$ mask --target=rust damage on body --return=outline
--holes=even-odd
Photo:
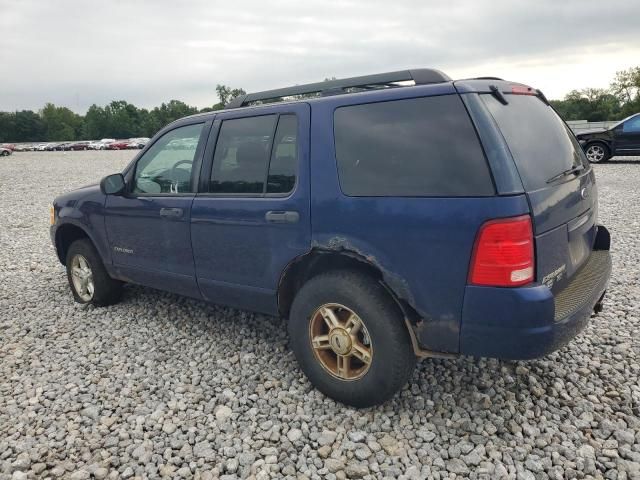
[[[345,238],[338,236],[334,236],[326,243],[314,242],[312,246],[319,252],[338,253],[348,256],[376,268],[382,275],[382,284],[396,302],[402,311],[406,327],[410,336],[412,347],[416,356],[420,358],[433,357],[454,358],[459,355],[421,349],[418,340],[421,333],[427,326],[424,318],[429,317],[417,310],[413,296],[406,280],[399,275],[386,269],[374,256],[363,252]]]
[[[325,244],[314,242],[313,247],[321,250],[344,254],[352,257],[360,261],[371,264],[381,272],[384,282],[393,290],[394,294],[407,302],[411,305],[414,305],[414,299],[405,279],[387,269],[372,255],[364,253],[343,237],[337,236],[332,238]]]

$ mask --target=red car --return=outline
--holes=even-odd
[[[129,140],[118,140],[118,141],[111,143],[106,146],[107,149],[112,150],[121,150],[129,148],[128,146],[130,142]]]
[[[0,144],[0,148],[2,148],[10,150],[13,152],[15,149],[15,144],[10,144],[6,143],[4,144]]]

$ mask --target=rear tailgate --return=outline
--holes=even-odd
[[[591,252],[596,235],[597,193],[594,174],[580,146],[571,131],[542,97],[528,93],[536,93],[531,88],[500,82],[499,91],[479,95],[494,118],[511,152],[530,204],[534,229],[536,252],[536,279],[556,291],[563,288],[566,283],[587,260]]]

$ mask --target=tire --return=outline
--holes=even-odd
[[[6,151],[2,151],[1,155],[4,156],[8,156],[9,154],[10,153]]]
[[[416,362],[409,334],[398,306],[382,286],[372,278],[352,271],[337,271],[319,275],[306,282],[293,300],[288,327],[290,344],[302,370],[314,386],[324,394],[342,403],[356,407],[367,407],[380,404],[389,399],[403,387],[412,375]],[[332,329],[325,317],[339,321]],[[357,329],[353,328],[359,319],[363,325]],[[345,347],[351,350],[345,355],[338,355],[335,351],[347,353]],[[316,339],[316,349],[312,344],[312,337]],[[333,317],[327,313],[326,309],[332,310]],[[339,359],[349,357],[348,363]],[[350,325],[350,332],[357,331],[355,335],[348,333]]]
[[[111,278],[108,274],[98,253],[89,239],[80,239],[73,242],[68,250],[66,260],[67,277],[75,301],[82,304],[90,303],[96,306],[107,306],[118,302],[122,292],[122,283]]]
[[[611,157],[610,149],[606,144],[599,142],[588,143],[585,149],[585,154],[590,163],[603,163],[608,161]]]

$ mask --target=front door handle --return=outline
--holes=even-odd
[[[179,208],[161,208],[160,211],[160,216],[170,218],[177,218],[182,216],[183,214],[183,209]]]
[[[297,223],[299,220],[299,213],[295,211],[268,211],[265,215],[265,220],[270,223]]]

